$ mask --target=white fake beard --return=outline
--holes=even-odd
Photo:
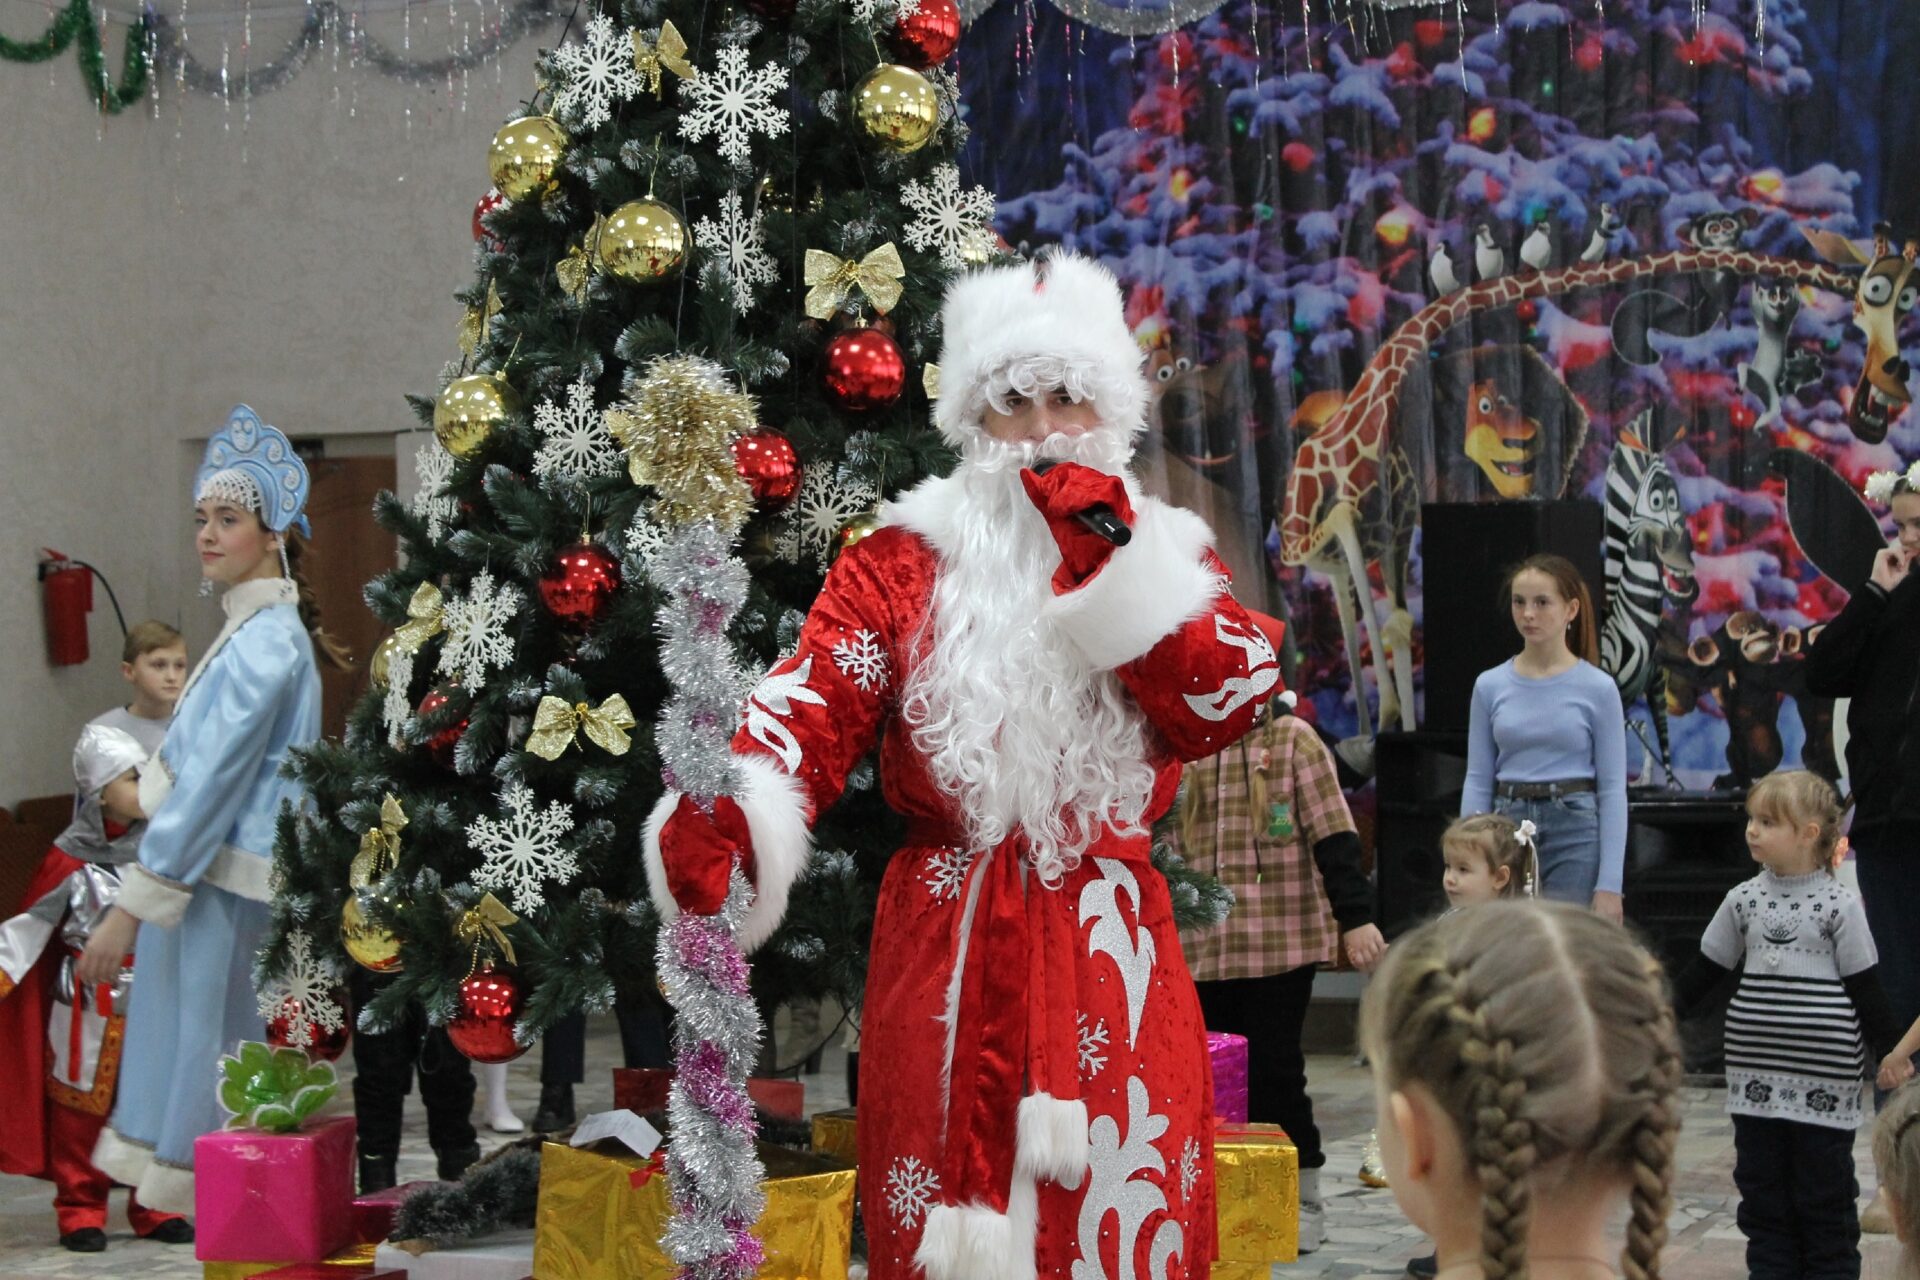
[[[1078,437],[1053,436],[1040,445],[1012,445],[981,435],[968,444],[954,479],[963,494],[954,525],[958,546],[944,548],[927,627],[914,643],[918,657],[904,691],[903,716],[939,787],[955,800],[975,850],[994,848],[1017,830],[1026,834],[1029,862],[1048,885],[1078,865],[1084,851],[1107,825],[1122,834],[1137,834],[1154,785],[1145,720],[1115,674],[1091,671],[1077,649],[1042,616],[1060,556],[1047,525],[1024,491],[1018,473],[1039,458],[1068,460],[1123,476],[1131,449],[1123,436],[1097,428]]]

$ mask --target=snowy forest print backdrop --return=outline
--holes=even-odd
[[[1000,192],[997,228],[1014,245],[1065,244],[1103,259],[1120,276],[1157,393],[1142,478],[1212,521],[1244,602],[1286,618],[1303,713],[1340,738],[1415,725],[1424,636],[1418,517],[1421,502],[1587,498],[1607,508],[1606,657],[1652,747],[1670,729],[1673,768],[1688,786],[1747,780],[1787,763],[1835,773],[1834,706],[1806,694],[1798,672],[1805,646],[1865,576],[1883,516],[1856,496],[1864,475],[1920,460],[1920,413],[1910,409],[1916,341],[1911,239],[1920,235],[1920,25],[1892,0],[1804,7],[1798,0],[1423,5],[1392,10],[1343,1],[1229,4],[1174,35],[1130,38],[1089,30],[1047,6],[1004,0],[971,27],[965,46],[972,174]],[[1662,776],[1635,743],[1628,753],[1642,782]]]

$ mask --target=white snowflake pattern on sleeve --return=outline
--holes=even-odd
[[[788,87],[788,70],[774,62],[750,70],[746,48],[736,45],[719,49],[717,71],[702,71],[694,80],[681,82],[682,109],[679,122],[680,136],[693,143],[716,135],[718,153],[738,168],[748,167],[751,135],[758,132],[772,139],[788,131],[789,112],[773,103],[775,93]]]
[[[611,102],[636,97],[645,88],[634,65],[631,32],[616,32],[611,18],[602,13],[587,25],[584,41],[565,44],[552,55],[553,70],[567,82],[554,95],[554,111],[562,117],[577,118],[580,126],[589,131],[611,121]]]
[[[1109,1047],[1110,1033],[1103,1018],[1090,1025],[1086,1014],[1082,1013],[1077,1017],[1078,1035],[1078,1062],[1080,1073],[1088,1079],[1096,1077],[1108,1062],[1104,1051]]]
[[[914,1156],[904,1156],[895,1160],[887,1175],[886,1192],[889,1210],[903,1230],[914,1228],[929,1212],[940,1189],[938,1175]]]
[[[929,855],[922,879],[932,897],[936,899],[958,900],[963,892],[966,876],[975,858],[972,852],[942,847]]]
[[[825,706],[827,701],[821,694],[807,687],[813,659],[810,655],[792,670],[784,673],[769,673],[755,688],[747,703],[745,726],[752,737],[775,754],[790,775],[798,772],[803,750],[790,730],[777,718],[792,715],[794,702]]]
[[[890,678],[888,657],[875,633],[864,628],[855,631],[852,636],[838,641],[831,652],[837,668],[865,692],[876,693],[884,691]]]
[[[512,664],[515,647],[514,639],[506,630],[508,622],[517,614],[524,600],[518,588],[506,582],[495,586],[490,570],[483,569],[473,577],[467,596],[449,599],[443,607],[444,638],[437,669],[471,690],[483,687],[490,666],[504,669]]]
[[[561,837],[574,826],[570,807],[559,801],[551,801],[543,812],[536,809],[536,797],[526,785],[514,783],[504,787],[501,797],[505,820],[477,816],[466,830],[470,846],[484,857],[483,865],[472,874],[473,884],[482,888],[511,892],[514,911],[524,914],[544,906],[543,881],[553,880],[564,886],[580,871],[575,854],[561,847]]]
[[[1189,1136],[1184,1142],[1179,1161],[1179,1175],[1182,1203],[1190,1202],[1200,1175],[1201,1148],[1196,1138]]]
[[[290,1047],[309,1049],[317,1042],[316,1030],[335,1035],[345,1029],[344,1010],[332,995],[343,979],[335,965],[312,954],[312,940],[304,930],[294,929],[288,934],[289,952],[287,971],[269,979],[258,993],[257,1013],[269,1021],[286,1018],[285,1041]]]

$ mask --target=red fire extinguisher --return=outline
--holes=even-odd
[[[88,616],[93,606],[92,569],[53,550],[43,547],[39,569],[42,591],[48,657],[51,666],[83,665],[89,658]]]

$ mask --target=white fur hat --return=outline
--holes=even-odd
[[[1078,399],[1092,399],[1105,426],[1131,439],[1144,430],[1149,389],[1143,371],[1144,354],[1126,326],[1121,290],[1111,271],[1093,260],[1063,252],[1024,263],[978,270],[957,278],[948,289],[942,311],[943,340],[936,422],[944,438],[958,449],[977,433],[990,400],[1016,385],[1034,389],[1063,385]]]

